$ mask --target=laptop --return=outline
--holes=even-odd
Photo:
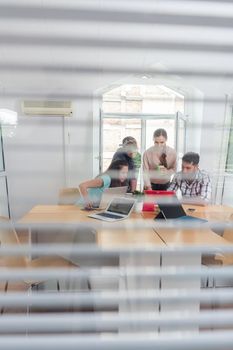
[[[208,222],[207,220],[187,215],[181,204],[176,196],[173,196],[168,199],[164,200],[159,199],[157,202],[160,212],[155,218],[156,219],[166,219],[164,220],[173,219],[178,219],[184,221],[191,221],[195,222],[204,223]]]
[[[105,211],[89,215],[88,216],[88,217],[101,220],[110,222],[117,221],[125,219],[129,216],[133,209],[135,203],[135,199],[129,199],[122,197],[118,197],[120,198],[114,198],[107,207]]]
[[[105,209],[110,202],[113,198],[122,197],[126,194],[128,188],[127,186],[124,186],[120,187],[116,187],[108,188],[104,190],[99,204],[96,208],[99,209]]]

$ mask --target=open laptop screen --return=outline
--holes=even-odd
[[[103,193],[100,201],[99,206],[100,208],[104,208],[105,209],[110,202],[110,201],[116,197],[122,197],[126,194],[128,186],[122,186],[122,187],[118,187],[106,188]]]
[[[186,214],[182,206],[176,196],[172,196],[172,197],[162,200],[162,199],[157,201],[159,208],[163,214],[167,219],[173,219],[181,217],[186,216]]]
[[[136,201],[128,199],[120,198],[116,198],[112,200],[112,201],[107,209],[108,212],[111,212],[124,215],[128,215],[130,212],[135,202]]]

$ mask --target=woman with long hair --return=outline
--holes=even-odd
[[[169,186],[170,182],[171,176],[176,170],[176,151],[172,148],[166,145],[167,139],[167,133],[165,129],[160,128],[155,131],[153,135],[154,145],[145,151],[143,157],[143,168],[144,184],[144,188],[148,190],[167,190]]]
[[[94,179],[83,182],[79,185],[79,189],[81,196],[81,202],[87,210],[99,205],[103,192],[106,188],[113,187],[127,186],[128,166],[128,162],[121,160],[115,160],[117,161],[112,161],[109,167],[106,171],[95,178]],[[77,204],[80,204],[79,200]]]

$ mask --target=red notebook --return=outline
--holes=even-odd
[[[144,190],[144,193],[148,195],[174,195],[176,194],[175,191],[171,191],[159,190]]]
[[[145,202],[144,200],[142,211],[154,211],[156,208],[157,207],[156,202],[156,197],[154,199],[152,196],[174,196],[175,195],[175,191],[156,190],[144,190],[144,194],[149,196],[147,198],[147,200],[145,197]],[[151,196],[151,201],[149,198]]]
[[[155,208],[155,203],[150,203],[144,202],[143,204],[142,211],[146,212],[150,211],[148,212],[154,212]]]

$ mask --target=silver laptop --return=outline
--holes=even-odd
[[[110,202],[113,198],[122,197],[126,194],[128,188],[127,186],[124,186],[120,187],[116,187],[108,188],[104,190],[102,195],[101,200],[97,209],[105,209]]]
[[[105,211],[98,213],[88,215],[88,217],[97,219],[110,222],[117,221],[125,219],[129,216],[133,209],[135,203],[135,199],[129,199],[122,197],[118,197],[120,198],[114,198],[107,207]]]

